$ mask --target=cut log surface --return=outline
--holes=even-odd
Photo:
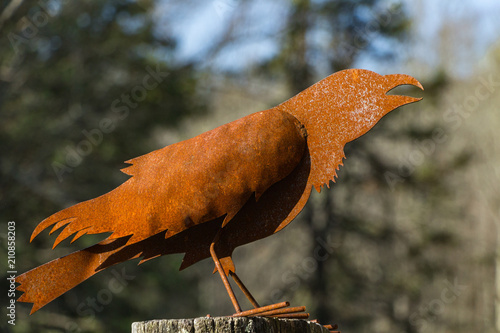
[[[318,323],[310,322],[305,320],[268,318],[258,317],[201,317],[193,319],[165,319],[136,322],[132,323],[132,333],[300,333],[327,333],[330,331]]]

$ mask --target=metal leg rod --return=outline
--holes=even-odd
[[[226,275],[218,257],[217,256],[214,249],[215,243],[218,240],[219,236],[219,232],[216,237],[210,246],[210,253],[213,260],[222,280],[235,309],[237,313],[241,313],[241,308],[230,285]]]
[[[259,308],[260,306],[257,302],[243,283],[239,278],[235,272],[230,271],[230,274],[233,279],[250,302],[254,307],[255,308]]]

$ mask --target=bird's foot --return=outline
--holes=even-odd
[[[305,306],[293,307],[289,307],[289,302],[282,302],[278,303],[253,309],[252,310],[244,311],[233,314],[233,317],[252,317],[256,316],[265,317],[286,318],[293,319],[305,319],[309,318],[309,313],[305,313]]]
[[[310,314],[305,312],[306,306],[290,307],[288,302],[282,302],[266,306],[254,308],[255,309],[235,313],[232,317],[257,317],[255,316],[264,317],[284,318],[291,319],[308,319]],[[339,333],[337,324],[329,325],[321,325],[330,331],[330,333]],[[310,321],[321,324],[315,319]]]

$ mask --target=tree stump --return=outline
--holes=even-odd
[[[136,322],[132,323],[132,333],[285,333],[329,333],[329,330],[317,323],[311,322],[305,320],[256,317],[202,317],[191,319],[165,319]]]

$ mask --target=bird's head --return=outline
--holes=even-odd
[[[325,94],[325,98],[331,102],[329,112],[333,119],[337,119],[349,127],[345,129],[349,136],[345,138],[348,141],[355,139],[368,131],[384,116],[391,111],[401,106],[421,100],[421,98],[417,98],[401,95],[393,95],[387,94],[393,89],[401,85],[413,85],[423,89],[422,85],[414,78],[408,75],[402,74],[381,75],[367,70],[350,70],[340,76],[331,76],[325,79],[324,86],[335,86],[339,88],[340,96],[333,96],[337,94]]]
[[[314,122],[313,126],[321,126],[330,132],[336,132],[337,136],[341,135],[348,142],[362,135],[372,128],[384,115],[401,106],[418,101],[422,99],[400,95],[388,95],[391,90],[401,85],[413,85],[423,89],[422,85],[414,78],[408,75],[402,74],[380,75],[372,71],[359,69],[350,69],[335,73],[320,81],[297,95],[283,104],[304,124],[306,128],[311,127],[306,123]]]
[[[316,187],[324,183],[328,184],[328,180],[336,174],[335,170],[342,162],[344,145],[369,131],[384,115],[401,106],[418,101],[420,98],[387,94],[393,89],[401,85],[412,85],[423,89],[422,85],[414,78],[408,75],[402,74],[380,75],[371,71],[359,69],[350,69],[335,73],[320,81],[278,106],[278,109],[291,113],[303,124],[307,132],[307,142],[311,157],[312,167],[319,176],[312,181]]]

